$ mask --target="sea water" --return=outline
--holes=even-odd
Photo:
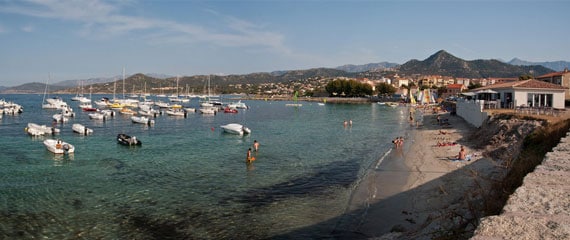
[[[119,114],[105,121],[92,120],[70,100],[72,95],[60,96],[75,110],[76,116],[67,123],[57,125],[62,131],[57,136],[31,137],[23,131],[29,122],[51,125],[51,116],[58,111],[41,108],[43,95],[0,95],[3,99],[24,105],[24,113],[15,116],[5,115],[0,122],[0,238],[38,238],[61,239],[77,238],[96,239],[240,239],[319,237],[329,237],[338,221],[344,214],[352,192],[369,168],[377,163],[392,147],[391,140],[398,136],[404,136],[409,128],[407,108],[401,107],[395,108],[373,104],[327,104],[322,106],[312,102],[302,102],[302,107],[291,107],[280,101],[243,101],[250,107],[233,114],[220,112],[215,115],[189,114],[186,118],[161,115],[156,118],[154,127],[132,123],[130,117]],[[75,145],[75,154],[58,156],[46,150],[42,143],[47,138],[58,138]],[[253,131],[250,135],[240,136],[223,133],[220,126],[229,123],[242,123]],[[144,143],[139,147],[129,147],[116,144],[117,133],[125,133],[136,137]],[[72,123],[80,123],[94,130],[94,134],[85,137],[71,131]],[[245,164],[246,153],[255,140],[260,142],[259,152],[254,152],[255,162]],[[185,105],[198,108],[198,100],[195,99]],[[351,120],[353,124],[345,127],[342,122]],[[106,95],[95,95],[91,98],[96,100]]]

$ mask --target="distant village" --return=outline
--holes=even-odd
[[[374,93],[378,93],[376,87],[383,83],[391,85],[396,89],[393,95],[404,99],[409,98],[410,94],[426,88],[437,90],[439,97],[443,99],[453,96],[457,96],[461,93],[469,89],[497,84],[520,81],[522,77],[500,78],[461,78],[437,75],[425,75],[401,76],[396,73],[382,76],[366,73],[371,76],[353,78],[343,77],[317,77],[298,80],[285,83],[240,84],[233,84],[228,86],[238,91],[247,92],[254,94],[265,96],[284,97],[291,96],[295,91],[299,91],[299,96],[327,97],[330,94],[325,91],[325,86],[330,82],[336,80],[354,80],[358,82],[372,86]],[[562,81],[562,79],[570,79],[570,73],[566,68],[564,71],[552,73],[540,76],[523,76],[522,80],[532,78],[539,80],[559,84],[565,83],[567,85],[569,81]],[[338,93],[338,97],[343,97],[342,93]]]

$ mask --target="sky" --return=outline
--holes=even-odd
[[[173,76],[187,76],[209,74],[240,74],[339,66],[347,64],[367,64],[387,61],[402,64],[412,59],[422,60],[442,49],[464,60],[497,59],[508,61],[515,57],[529,61],[545,61],[570,60],[570,33],[568,29],[570,1],[560,0],[517,1],[513,0],[449,0],[443,1],[421,0],[335,1],[313,0],[215,0],[211,1],[183,0],[92,0],[88,1],[66,0],[0,0],[0,86],[13,86],[33,82],[57,81],[120,76],[124,68],[127,74],[144,73],[155,73]]]

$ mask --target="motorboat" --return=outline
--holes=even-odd
[[[187,115],[187,113],[183,110],[178,108],[178,109],[171,108],[166,111],[166,114],[170,116],[181,116],[186,117]]]
[[[216,114],[216,108],[214,107],[203,107],[199,109],[200,113],[205,114]]]
[[[136,112],[133,110],[129,108],[125,107],[123,107],[120,111],[121,114],[130,115],[136,115]]]
[[[69,118],[66,117],[62,114],[55,114],[52,116],[53,120],[54,120],[59,123],[64,123],[69,121]]]
[[[192,112],[192,113],[196,112],[196,108],[192,108],[188,107],[183,109],[185,110],[183,111],[188,112]]]
[[[156,101],[154,104],[160,108],[169,108],[170,106],[170,104],[165,102],[160,101]]]
[[[152,119],[147,118],[149,117],[141,116],[132,116],[131,119],[133,123],[146,124],[150,126],[150,125],[154,125],[155,121]]]
[[[49,127],[45,125],[41,125],[33,123],[28,123],[28,124],[25,130],[29,134],[33,136],[48,135],[60,134],[60,129],[53,127]]]
[[[238,113],[238,110],[234,108],[226,107],[224,109],[224,113]]]
[[[228,124],[220,126],[224,131],[225,132],[227,133],[240,135],[249,134],[251,133],[251,130],[248,128],[240,124],[235,123],[231,123],[229,124]]]
[[[61,109],[61,114],[65,117],[75,117],[75,113],[74,113],[72,108],[68,107],[67,107],[63,109]]]
[[[153,109],[149,109],[147,110],[139,110],[138,113],[143,116],[156,117],[161,113]]]
[[[99,111],[107,117],[114,117],[115,115],[115,111],[109,109],[106,109]]]
[[[101,120],[105,120],[107,116],[103,113],[97,112],[93,113],[88,114],[90,119]]]
[[[117,135],[117,142],[120,144],[128,146],[139,146],[143,143],[134,136],[130,136],[122,133]]]
[[[73,131],[82,135],[88,135],[93,133],[93,129],[88,128],[81,124],[76,123],[72,125],[72,129]]]
[[[45,145],[46,149],[53,153],[58,154],[67,154],[74,153],[74,146],[66,142],[60,140],[52,139],[47,139],[42,143]]]
[[[247,109],[248,107],[245,103],[241,102],[241,100],[237,102],[235,102],[228,104],[228,107],[232,108],[243,109]]]

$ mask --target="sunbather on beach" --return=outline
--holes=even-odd
[[[463,145],[462,147],[461,145],[460,150],[457,156],[456,157],[457,160],[466,160],[466,156],[467,154],[465,149]]]
[[[442,142],[438,141],[437,144],[438,147],[450,146],[454,146],[458,143],[454,142]]]

